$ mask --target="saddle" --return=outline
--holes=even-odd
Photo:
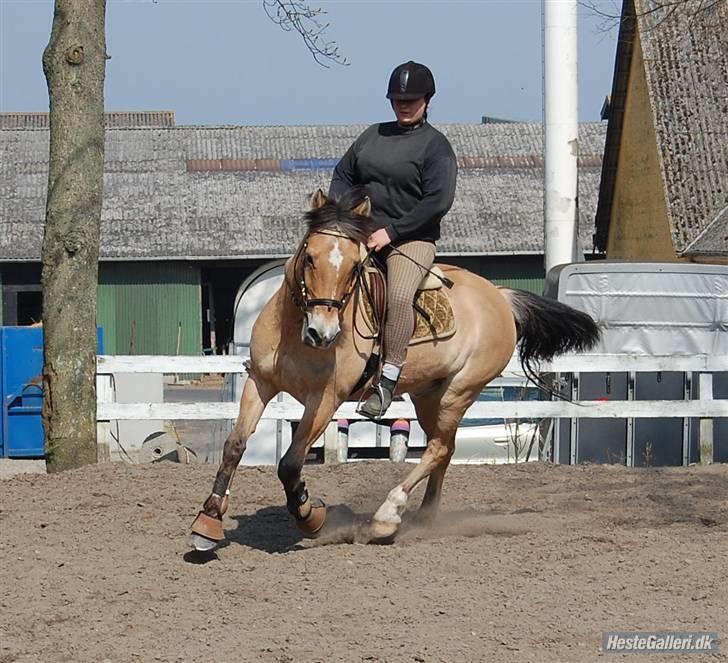
[[[449,338],[456,332],[455,318],[447,291],[443,286],[444,274],[439,266],[434,265],[418,287],[413,303],[413,314],[415,318],[415,329],[409,345]],[[364,269],[362,286],[364,291],[362,299],[364,313],[372,337],[380,338],[386,311],[386,273],[375,263],[370,261]]]

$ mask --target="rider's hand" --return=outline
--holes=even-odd
[[[382,228],[377,230],[368,237],[367,244],[367,249],[373,249],[377,252],[392,242],[385,229]]]

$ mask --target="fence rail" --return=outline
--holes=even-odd
[[[721,372],[728,371],[728,355],[699,354],[695,355],[583,354],[578,355],[561,355],[548,363],[544,363],[541,368],[543,372],[577,372],[632,371],[636,372],[655,371]],[[136,355],[123,356],[99,355],[97,359],[97,370],[98,374],[119,373],[245,373],[244,362],[247,357],[232,355],[196,356],[170,356]],[[504,370],[504,374],[522,374],[522,369],[515,355]]]
[[[618,372],[687,372],[700,374],[700,398],[696,400],[584,401],[518,401],[475,403],[468,410],[464,418],[540,419],[547,418],[695,418],[701,419],[700,430],[701,462],[713,462],[713,418],[728,417],[728,399],[713,399],[712,373],[728,371],[728,355],[602,355],[579,355],[564,355],[541,367],[543,372],[559,373]],[[102,356],[97,357],[97,372],[102,386],[104,376],[120,373],[162,373],[166,374],[245,373],[244,356],[210,356],[200,357],[160,356]],[[191,419],[200,420],[235,419],[238,414],[238,403],[114,403],[110,388],[99,388],[98,421],[160,419]],[[294,402],[271,402],[264,411],[263,419],[297,421],[302,417],[303,406]],[[504,371],[503,376],[491,384],[526,384],[526,379],[515,356]],[[407,401],[393,403],[388,413],[388,418],[416,419],[413,405]],[[335,418],[355,420],[363,418],[355,410],[355,403],[345,403],[336,411]]]

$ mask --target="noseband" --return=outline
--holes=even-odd
[[[361,276],[361,270],[363,262],[358,262],[349,277],[350,285],[348,289],[340,299],[322,298],[310,298],[305,281],[305,275],[301,268],[301,257],[308,245],[308,236],[315,234],[327,235],[352,240],[352,238],[340,232],[323,230],[319,230],[309,233],[305,238],[294,259],[294,277],[296,285],[288,283],[295,304],[301,311],[305,313],[315,306],[326,306],[329,310],[336,309],[341,312],[345,307],[359,283]]]

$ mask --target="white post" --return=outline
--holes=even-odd
[[[97,421],[97,458],[98,462],[110,462],[111,458],[111,447],[112,441],[110,421]],[[111,375],[96,375],[97,403],[113,403],[115,398]]]
[[[327,464],[335,464],[339,462],[338,445],[338,429],[336,421],[331,421],[324,431],[323,435],[324,449],[324,462]]]
[[[699,426],[699,452],[700,464],[705,465],[712,464],[714,459],[714,443],[713,418],[701,418]],[[701,401],[706,401],[713,400],[713,373],[701,373],[699,377],[699,396]]]
[[[337,428],[338,432],[337,439],[337,461],[340,463],[346,463],[348,460],[348,441],[349,427],[352,423],[345,419],[339,419],[337,422]]]
[[[544,172],[545,268],[547,273],[552,267],[577,260],[577,168],[578,144],[577,53],[577,0],[544,0],[543,7],[544,36]]]

